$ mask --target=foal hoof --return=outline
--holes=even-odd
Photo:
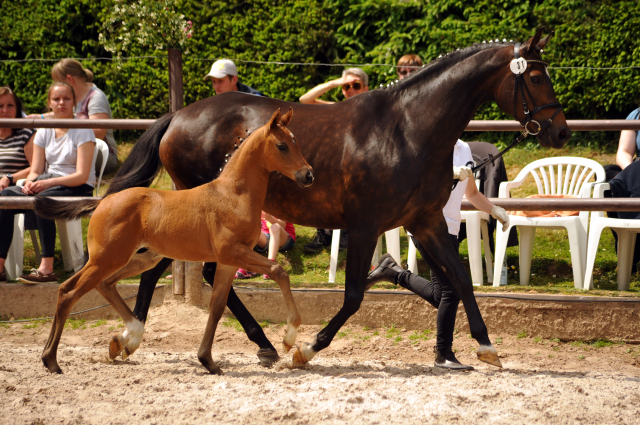
[[[503,367],[498,357],[498,354],[496,350],[493,346],[481,346],[477,352],[477,356],[479,360],[492,365],[498,367],[502,368]]]
[[[124,347],[124,345],[121,340],[121,336],[119,335],[115,335],[117,336],[113,336],[110,342],[109,349],[109,356],[111,360],[115,360],[122,351]]]
[[[296,345],[294,350],[292,362],[294,366],[302,366],[309,362],[315,355],[316,353],[312,348],[311,343],[303,343],[301,346]]]
[[[258,351],[257,355],[261,365],[266,366],[271,366],[275,363],[280,359],[278,353],[275,349],[267,349],[263,348]]]
[[[42,360],[44,365],[51,373],[62,374],[62,371],[57,362],[58,361],[52,360],[48,360],[47,358],[43,357],[42,356]]]

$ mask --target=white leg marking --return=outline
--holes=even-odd
[[[126,323],[126,330],[122,333],[124,343],[126,348],[127,354],[131,354],[137,350],[141,342],[144,332],[144,324],[138,320],[135,319],[131,321]],[[124,353],[123,354],[123,358],[125,358]]]

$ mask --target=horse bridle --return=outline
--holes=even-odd
[[[473,174],[487,167],[490,163],[495,166],[494,161],[502,156],[513,147],[522,141],[529,135],[536,136],[540,134],[544,134],[552,123],[553,120],[562,109],[561,103],[557,102],[536,106],[530,91],[523,77],[523,73],[514,73],[515,80],[514,97],[514,110],[513,117],[520,122],[524,130],[521,134],[514,139],[514,141],[496,155],[489,154],[489,158],[480,164],[472,168]],[[544,109],[552,107],[558,107],[552,115],[543,125],[533,119],[533,115]],[[522,97],[522,102],[525,118],[524,123],[518,120],[517,115],[517,98],[519,90]],[[520,43],[514,44],[514,59],[520,59]],[[541,60],[532,60],[525,61],[528,63],[540,63],[546,67],[550,64]],[[530,110],[525,94],[525,90],[531,101],[534,110]],[[537,125],[537,131],[530,131],[528,127],[531,123]],[[459,180],[454,178],[453,188],[455,188]]]

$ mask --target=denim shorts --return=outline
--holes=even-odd
[[[267,253],[268,251],[270,239],[270,233],[262,233],[267,237],[267,242],[264,248],[262,248],[258,245],[257,244],[254,248],[254,252],[255,251],[259,253]],[[289,250],[294,246],[295,242],[292,237],[288,235],[287,237],[287,241],[279,250],[279,252],[283,252]]]

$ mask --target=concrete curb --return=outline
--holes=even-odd
[[[525,331],[527,335],[566,340],[587,340],[606,339],[640,343],[640,302],[636,299],[599,297],[515,294],[488,294],[478,293],[477,301],[492,339],[501,335],[512,335]],[[436,329],[436,309],[412,293],[404,291],[375,291],[366,294],[360,309],[344,326],[357,325],[379,328],[394,326],[410,330]],[[6,319],[49,317],[54,313],[59,285],[47,284],[34,285],[0,284],[0,316]],[[317,325],[329,321],[341,308],[344,298],[343,291],[307,290],[293,292],[305,325]],[[286,321],[286,309],[279,290],[236,288],[236,292],[257,320],[277,323]],[[95,291],[91,291],[78,302],[73,311],[79,311],[106,304],[105,300]],[[81,314],[73,317],[87,319],[110,318],[119,317],[110,306]],[[159,305],[167,298],[185,300],[183,296],[173,296],[170,285],[160,285],[155,292],[152,305]],[[117,285],[118,291],[124,298],[137,295],[138,285]],[[468,332],[467,318],[461,305],[456,321],[459,331]],[[211,294],[211,288],[205,285],[199,307],[206,308]],[[126,301],[133,308],[135,297]]]

